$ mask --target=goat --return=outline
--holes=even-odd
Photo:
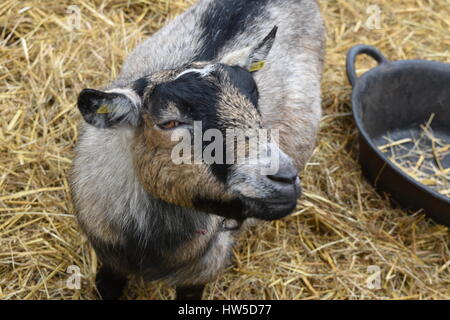
[[[78,107],[85,121],[81,127],[70,177],[71,190],[80,226],[103,263],[95,281],[102,299],[117,299],[121,297],[128,275],[138,275],[149,281],[162,280],[176,287],[177,299],[201,299],[204,286],[216,278],[230,262],[230,253],[234,240],[246,221],[253,219],[270,221],[283,218],[293,212],[301,192],[298,172],[303,170],[314,149],[321,113],[320,83],[323,69],[325,32],[318,5],[314,0],[201,0],[137,47],[125,62],[118,78],[102,90],[84,89],[78,97]],[[261,164],[237,163],[174,163],[172,150],[178,145],[172,135],[181,131],[193,133],[196,121],[202,121],[202,134],[209,128],[224,133],[230,129],[279,130],[279,144],[272,140],[264,144],[266,154],[278,153],[278,169],[272,174],[260,174]]]

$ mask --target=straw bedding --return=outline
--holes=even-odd
[[[350,88],[344,74],[345,53],[355,44],[365,43],[377,46],[391,59],[422,58],[450,62],[450,9],[447,0],[319,0],[329,32],[327,61],[323,85],[324,114],[319,141],[314,156],[303,175],[304,194],[293,216],[281,221],[260,225],[244,233],[234,251],[235,263],[216,282],[209,285],[205,297],[211,299],[450,299],[450,257],[448,229],[430,221],[421,212],[409,213],[393,207],[387,198],[377,194],[363,178],[357,160],[357,133],[350,114]],[[93,276],[98,265],[95,255],[80,233],[73,215],[67,180],[80,117],[74,105],[77,94],[84,87],[99,87],[115,77],[126,55],[141,41],[190,5],[188,0],[114,0],[26,1],[4,0],[0,7],[0,299],[97,299]],[[160,283],[146,284],[134,278],[126,292],[126,299],[164,299],[173,297],[173,290]],[[381,30],[368,30],[363,26],[368,17],[367,8],[374,3],[381,8]],[[82,275],[80,291],[66,287],[68,266],[78,266]],[[360,73],[375,65],[369,59],[362,58],[358,63]],[[78,10],[81,18],[72,31]],[[377,286],[376,270],[380,271],[380,282]]]

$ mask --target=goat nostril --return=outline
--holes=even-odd
[[[278,183],[287,184],[294,184],[296,181],[298,176],[296,174],[295,176],[289,175],[275,174],[277,175],[268,175],[267,177],[271,180]]]

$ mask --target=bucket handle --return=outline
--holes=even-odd
[[[389,62],[379,50],[374,47],[366,45],[358,45],[350,49],[347,56],[347,62],[346,66],[347,74],[349,80],[352,86],[354,87],[358,79],[355,66],[357,56],[361,54],[366,54],[375,59],[380,65]]]

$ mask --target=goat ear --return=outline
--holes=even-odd
[[[87,123],[99,128],[108,128],[120,124],[132,126],[138,126],[140,121],[141,99],[137,93],[131,89],[115,89],[105,92],[92,89],[84,89],[80,94],[78,98],[78,107],[83,117]]]
[[[255,72],[260,70],[265,66],[265,61],[271,50],[275,41],[278,29],[276,25],[267,36],[259,43],[255,46],[232,52],[224,57],[221,62],[225,64],[232,65],[237,65],[241,67],[246,69],[251,72]]]

